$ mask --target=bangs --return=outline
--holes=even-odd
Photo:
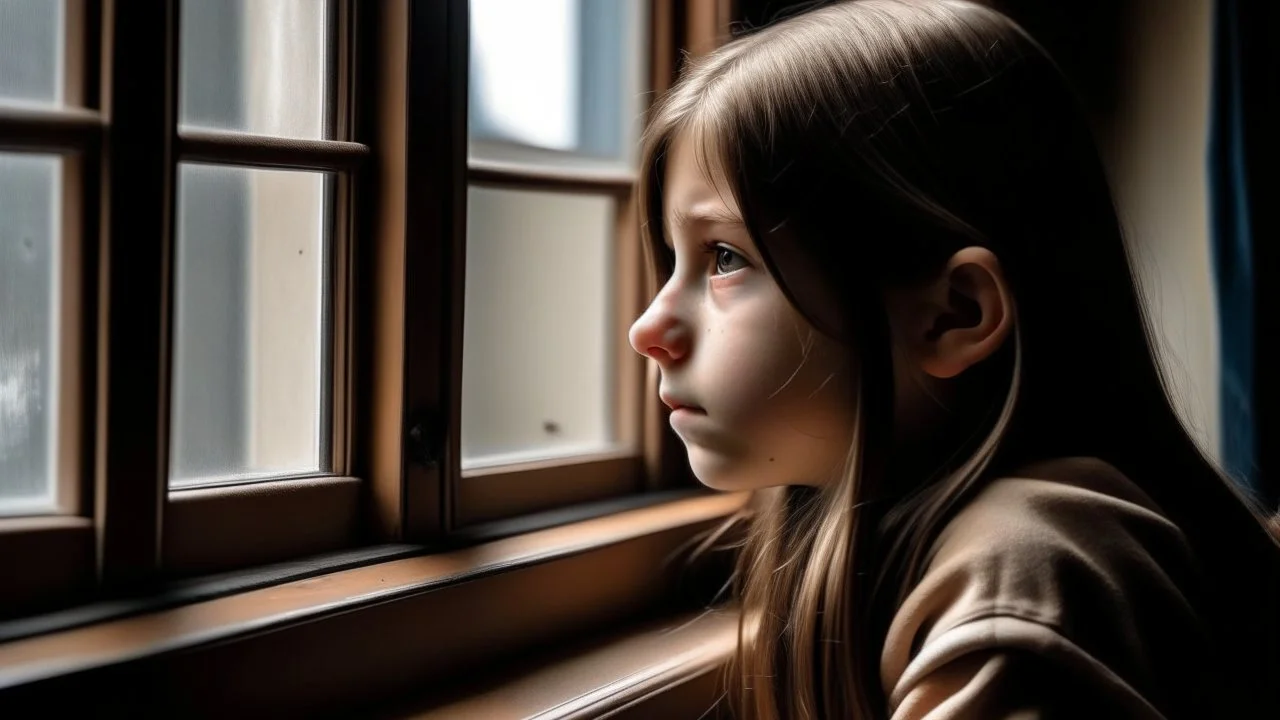
[[[648,261],[659,287],[669,279],[674,270],[675,256],[663,197],[668,156],[678,139],[691,141],[697,165],[704,180],[715,189],[726,206],[741,207],[737,173],[730,156],[726,129],[735,123],[725,121],[731,116],[730,104],[709,96],[707,86],[688,78],[655,107],[654,116],[642,140],[640,174],[637,182],[638,206],[643,214],[642,231]]]

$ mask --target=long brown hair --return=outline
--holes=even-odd
[[[718,167],[770,272],[793,305],[820,331],[849,343],[857,360],[857,424],[842,479],[820,489],[790,487],[758,492],[737,576],[742,613],[735,699],[740,713],[754,718],[877,717],[886,714],[878,661],[891,615],[923,571],[928,549],[941,528],[988,478],[1035,460],[1069,456],[1101,457],[1133,479],[1178,523],[1205,566],[1216,607],[1274,599],[1275,543],[1255,507],[1204,458],[1179,422],[1166,394],[1110,192],[1094,141],[1068,87],[1047,55],[1010,18],[965,0],[862,0],[832,4],[755,31],[689,63],[677,84],[657,105],[644,139],[639,195],[650,255],[661,279],[670,274],[662,193],[666,154],[677,134],[694,137],[708,172]],[[998,256],[1012,289],[1017,319],[1014,337],[993,363],[1003,380],[977,433],[947,449],[953,459],[930,473],[902,473],[893,459],[893,352],[883,290],[937,270],[950,255],[969,244],[987,247]],[[1215,627],[1226,655],[1248,664],[1248,627]],[[1241,669],[1242,688],[1256,680],[1257,667]]]

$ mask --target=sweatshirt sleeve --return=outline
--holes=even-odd
[[[924,576],[898,610],[888,632],[880,669],[892,719],[1102,717],[1153,718],[1184,716],[1189,698],[1204,698],[1203,673],[1198,670],[1207,642],[1189,595],[1196,582],[1191,554],[1181,533],[1136,486],[1103,462],[1079,459],[1028,469],[1023,477],[995,480],[950,522],[937,539]]]

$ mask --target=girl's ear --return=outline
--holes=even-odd
[[[923,372],[940,379],[953,378],[992,355],[1002,346],[1014,325],[1014,310],[1012,296],[998,259],[990,250],[980,247],[966,247],[953,255],[935,277],[891,302],[896,323],[899,327],[898,337]]]

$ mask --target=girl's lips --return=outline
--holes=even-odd
[[[681,406],[673,409],[669,415],[669,423],[683,438],[688,439],[688,433],[698,433],[700,428],[705,429],[704,425],[707,415],[700,409],[688,406]]]
[[[672,411],[683,410],[700,413],[705,413],[705,410],[691,403],[661,391],[660,396],[661,401],[669,407]]]

